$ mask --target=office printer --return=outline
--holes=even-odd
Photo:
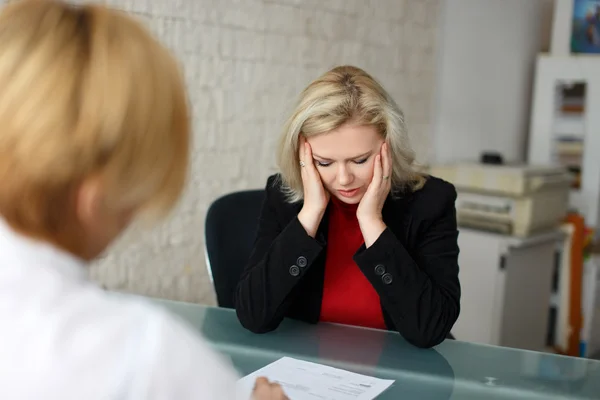
[[[559,226],[568,211],[570,186],[573,178],[565,168],[537,166],[469,163],[468,162],[444,165],[431,165],[428,173],[455,184],[458,194],[456,205],[458,225],[523,237]]]

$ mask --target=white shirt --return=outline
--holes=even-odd
[[[112,297],[87,279],[86,265],[69,254],[43,243],[34,241],[13,232],[4,220],[0,219],[0,399],[13,400],[30,399],[59,400],[166,399],[171,400],[234,399],[237,374],[229,364],[181,322],[164,311],[140,301]]]

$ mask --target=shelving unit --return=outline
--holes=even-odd
[[[532,164],[558,164],[567,167],[574,175],[574,183],[570,198],[571,209],[579,212],[585,217],[586,225],[596,229],[600,226],[600,75],[600,56],[554,56],[543,54],[538,56],[534,87],[528,155],[528,162]]]
[[[532,103],[528,158],[529,164],[560,165],[566,167],[573,175],[574,179],[569,198],[570,209],[582,215],[585,226],[594,230],[597,238],[600,231],[600,75],[600,57],[596,55],[572,55],[561,53],[539,55],[537,60]],[[597,264],[586,262],[572,264],[570,244],[571,237],[560,250],[561,260],[556,266],[558,283],[550,305],[555,323],[550,329],[555,348],[570,355],[586,355],[585,348],[589,342],[590,322],[597,322],[596,312],[587,300],[594,297],[597,289],[588,285],[582,288],[582,274],[593,272]]]

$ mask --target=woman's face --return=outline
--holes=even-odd
[[[371,182],[373,176],[375,156],[379,153],[384,140],[374,126],[345,124],[338,128],[326,133],[307,138],[312,150],[314,161],[324,186],[331,194],[343,202],[349,204],[358,204],[362,198]]]

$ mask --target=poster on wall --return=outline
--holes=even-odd
[[[587,53],[600,54],[600,0],[574,0],[573,19],[571,39],[571,51],[574,53]]]

